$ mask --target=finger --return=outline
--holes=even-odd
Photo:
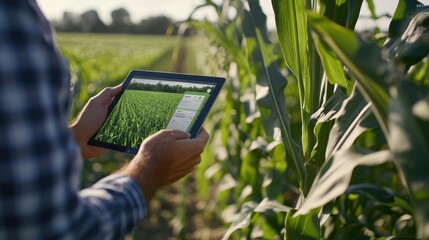
[[[111,87],[109,90],[111,96],[113,97],[117,95],[122,92],[123,87],[122,84],[120,84],[114,87]]]
[[[122,89],[122,84],[114,87],[108,87],[103,89],[96,97],[98,101],[104,105],[110,105],[110,104],[114,97],[121,93]]]
[[[190,134],[186,132],[178,130],[169,129],[165,129],[161,131],[165,133],[163,134],[168,134],[170,136],[174,139],[190,139]]]
[[[204,146],[208,141],[209,137],[209,135],[205,129],[206,128],[202,127],[199,133],[196,137],[196,139],[202,142],[203,144],[204,142]]]
[[[201,154],[203,151],[207,143],[209,138],[208,134],[204,128],[202,128],[200,132],[197,136],[196,138],[190,139],[183,139],[179,141],[178,142],[179,145],[181,150],[194,157]]]

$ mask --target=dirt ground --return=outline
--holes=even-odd
[[[221,221],[214,216],[203,216],[207,214],[204,200],[199,199],[195,186],[191,181],[185,182],[193,185],[185,191],[187,191],[185,198],[180,192],[183,187],[184,182],[178,182],[158,192],[154,199],[151,201],[150,206],[149,214],[135,230],[133,234],[127,239],[150,240],[170,240],[174,239],[207,240],[212,240],[221,239],[225,231]],[[180,221],[180,213],[185,213]]]

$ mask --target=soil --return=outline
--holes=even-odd
[[[137,227],[132,236],[128,239],[151,240],[189,239],[196,240],[210,240],[221,239],[225,231],[220,220],[212,216],[210,218],[204,217],[207,212],[205,207],[206,203],[199,198],[193,179],[189,178],[186,182],[182,181],[174,184],[158,192],[150,204],[150,208],[148,216]],[[186,194],[181,193],[184,184],[190,184],[186,191]],[[179,220],[181,209],[185,213],[183,219]]]

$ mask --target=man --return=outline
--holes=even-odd
[[[79,191],[79,182],[82,158],[94,157],[104,152],[99,149],[91,147],[85,144],[101,125],[107,114],[107,108],[111,101],[121,90],[120,86],[105,89],[89,101],[72,125],[68,127],[69,91],[70,86],[68,65],[55,46],[49,24],[43,16],[34,0],[0,0],[0,239],[118,239],[129,233],[132,229],[147,213],[147,204],[158,189],[179,179],[191,172],[194,166],[200,162],[200,155],[207,142],[208,136],[204,128],[195,139],[190,139],[188,133],[172,130],[163,130],[146,139],[142,144],[136,157],[126,166],[87,189]]]

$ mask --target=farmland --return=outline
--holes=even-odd
[[[72,116],[75,116],[78,112],[88,100],[92,96],[99,92],[103,88],[116,85],[122,82],[131,69],[141,69],[161,71],[185,72],[192,73],[200,73],[195,63],[197,62],[193,53],[200,44],[197,39],[185,39],[181,40],[176,37],[162,36],[116,35],[100,34],[68,34],[62,33],[57,36],[59,47],[70,63],[72,75],[72,81],[74,84],[74,104],[72,110]]]
[[[166,127],[182,97],[184,94],[169,93],[155,92],[139,90],[127,90],[124,93],[97,136],[96,139],[100,141],[104,141],[123,146],[129,146],[134,148],[138,148],[143,139]]]
[[[324,1],[324,6],[307,4],[312,1],[290,1],[272,0],[276,16],[276,41],[271,41],[266,26],[266,18],[257,1],[236,2],[219,6],[212,4],[219,16],[219,22],[194,22],[195,26],[201,27],[210,39],[209,46],[215,48],[209,61],[193,61],[205,63],[207,69],[214,65],[228,79],[218,102],[204,126],[211,136],[199,165],[190,177],[161,193],[153,204],[148,228],[141,226],[133,236],[140,239],[216,239],[429,239],[429,193],[428,163],[429,135],[429,76],[428,47],[424,40],[428,34],[416,34],[423,26],[421,19],[427,19],[427,6],[423,7],[416,1],[400,1],[387,34],[378,34],[380,29],[364,34],[353,31],[360,14],[362,1]],[[180,60],[171,66],[174,72],[184,68],[183,56],[190,57],[187,51],[180,51]],[[92,165],[92,170],[101,170],[94,180],[104,175],[111,160],[97,166]],[[94,80],[84,86],[91,91]],[[376,20],[377,14],[373,8],[371,14]],[[104,68],[103,64],[96,64],[99,70]],[[166,50],[170,47],[166,45],[160,49]],[[79,67],[74,67],[79,77]],[[167,235],[165,225],[170,225]]]
[[[209,4],[219,15],[219,22],[195,22],[211,39],[210,46],[217,48],[210,61],[193,61],[217,66],[228,79],[218,102],[205,126],[211,136],[203,156],[203,160],[190,178],[185,179],[179,187],[167,189],[151,207],[153,214],[148,217],[155,228],[140,227],[134,236],[139,239],[168,239],[172,237],[183,239],[244,239],[429,239],[429,179],[425,171],[429,168],[428,156],[429,142],[429,91],[427,34],[414,34],[426,27],[420,20],[427,19],[427,6],[422,7],[417,1],[400,1],[387,34],[379,34],[380,28],[363,35],[353,30],[360,15],[362,1],[324,1],[323,6],[308,4],[313,1],[290,1],[272,0],[276,16],[276,41],[271,42],[264,14],[257,1],[237,2],[223,5]],[[82,84],[79,99],[85,99],[85,94],[91,95],[110,82],[99,82],[101,78],[90,78],[80,67],[86,64],[72,57],[77,84]],[[92,167],[93,182],[118,166],[108,167],[115,161],[106,161]],[[180,51],[178,61],[170,64],[172,71],[189,70],[183,66],[192,55],[187,51]],[[112,59],[108,57],[101,62],[88,67],[100,73]],[[127,62],[122,62],[111,66],[116,70]],[[103,52],[108,52],[115,46],[107,44]],[[374,19],[380,18],[374,9],[370,9]],[[171,226],[171,232],[165,234],[165,225]],[[170,51],[170,45],[165,45],[159,49]],[[90,63],[93,57],[82,54]]]
[[[131,69],[138,69],[160,71],[182,72],[199,74],[207,72],[208,65],[204,61],[207,50],[201,51],[200,49],[206,42],[194,38],[178,39],[177,37],[161,36],[116,35],[96,34],[68,34],[60,33],[57,40],[61,50],[69,61],[74,85],[74,99],[71,115],[72,120],[90,98],[104,88],[120,84]],[[130,237],[137,239],[167,239],[180,234],[193,235],[200,231],[218,232],[219,223],[205,220],[202,216],[203,209],[198,208],[196,203],[200,201],[196,193],[194,181],[191,177],[159,192],[151,202],[149,215]],[[104,155],[84,162],[84,167],[82,175],[82,186],[85,187],[90,185],[114,171],[130,160],[130,156],[114,152],[109,152]],[[131,113],[136,115],[142,109]],[[205,165],[212,164],[208,160]],[[211,160],[209,156],[204,159]],[[211,119],[207,119],[207,125]],[[194,228],[198,225],[198,231]],[[204,170],[195,169],[199,172]]]

